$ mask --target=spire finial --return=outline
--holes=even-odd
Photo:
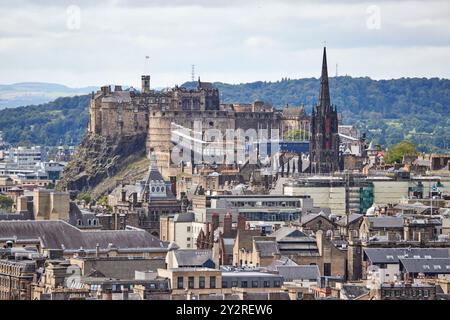
[[[323,55],[322,70],[320,82],[320,90],[319,105],[321,108],[323,110],[331,105],[330,101],[329,86],[328,77],[327,66],[326,47],[324,47],[323,51]]]

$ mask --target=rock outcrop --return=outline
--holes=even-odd
[[[145,156],[145,146],[146,134],[130,136],[122,136],[115,139],[107,138],[98,135],[88,134],[84,139],[73,159],[69,162],[64,171],[63,177],[57,185],[57,190],[64,190],[91,191],[105,181],[109,179],[113,179],[116,174],[134,162],[141,161]],[[103,190],[103,194],[110,190]]]

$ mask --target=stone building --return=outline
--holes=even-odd
[[[196,125],[201,124],[201,129],[219,129],[223,135],[227,129],[258,129],[297,130],[305,129],[309,131],[309,119],[301,108],[289,108],[284,111],[279,111],[261,101],[249,105],[241,104],[220,104],[220,93],[211,83],[199,81],[196,89],[187,89],[183,87],[177,87],[164,91],[150,90],[150,76],[142,76],[142,87],[140,92],[131,89],[125,91],[118,85],[112,91],[110,86],[104,86],[96,93],[92,93],[89,109],[89,120],[88,131],[90,135],[97,135],[112,140],[126,136],[146,136],[146,151],[154,150],[163,176],[172,180],[176,178],[179,163],[171,163],[170,154],[173,147],[172,138],[172,131],[177,128],[182,128],[193,131]]]
[[[0,233],[2,236],[0,240],[0,245],[4,246],[7,241],[12,242],[14,247],[27,246],[37,248],[39,253],[46,254],[53,250],[62,250],[65,257],[69,258],[76,254],[84,254],[87,256],[120,256],[139,255],[143,257],[158,257],[165,256],[168,250],[168,243],[161,241],[144,230],[81,230],[61,220],[55,221],[31,221],[0,221]]]
[[[31,286],[36,268],[36,262],[32,260],[1,259],[0,262],[0,300],[31,300]]]
[[[144,178],[134,184],[122,185],[115,188],[108,197],[108,203],[113,209],[112,215],[117,219],[119,215],[124,215],[123,220],[126,220],[128,225],[144,229],[153,235],[159,237],[160,235],[160,218],[169,216],[169,214],[173,215],[181,212],[181,202],[177,200],[173,192],[173,185],[169,182],[164,180],[157,166],[156,154],[153,151],[150,156],[150,166],[148,172]]]

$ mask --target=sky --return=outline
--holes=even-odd
[[[322,48],[326,43],[327,49],[329,75],[367,76],[376,79],[388,79],[406,77],[431,77],[450,78],[450,0],[410,1],[394,0],[390,1],[292,0],[171,0],[77,0],[22,0],[10,1],[0,0],[0,84],[35,81],[58,83],[74,87],[114,84],[140,86],[140,75],[151,74],[151,87],[168,87],[191,80],[193,64],[195,79],[200,76],[203,81],[238,83],[258,81],[275,81],[285,77],[293,79],[320,76]]]

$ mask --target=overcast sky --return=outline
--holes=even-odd
[[[284,77],[299,78],[320,76],[322,47],[326,40],[330,76],[335,74],[338,63],[338,75],[368,76],[377,80],[403,77],[435,77],[450,78],[450,1],[334,1],[204,0],[139,0],[81,1],[20,0],[16,1],[0,1],[0,84],[30,81],[53,82],[76,87],[109,83],[139,86],[140,74],[151,73],[153,86],[170,86],[191,80],[191,65],[195,64],[195,75],[205,81],[218,81],[232,83],[250,82],[260,80],[275,81]]]

